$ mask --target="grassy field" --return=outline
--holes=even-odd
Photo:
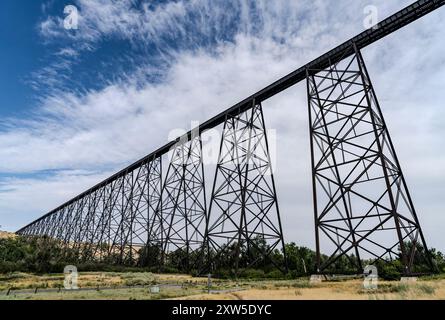
[[[365,290],[361,280],[333,281],[312,284],[305,278],[293,280],[267,280],[255,281],[243,280],[239,281],[212,279],[212,293],[207,293],[207,279],[183,275],[167,274],[100,272],[80,272],[78,285],[83,290],[75,291],[57,290],[63,286],[64,274],[36,275],[24,273],[14,273],[6,275],[0,275],[0,299],[35,299],[39,300],[112,299],[120,300],[137,299],[222,299],[250,300],[273,299],[345,299],[352,300],[399,299],[445,299],[445,279],[439,277],[421,278],[415,283],[406,284],[395,281],[379,281],[378,290]],[[155,284],[160,285],[160,293],[150,293],[149,287]],[[11,289],[8,296],[8,289]]]
[[[363,289],[363,283],[359,280],[349,280],[338,282],[324,282],[320,284],[311,285],[306,281],[290,281],[287,283],[278,282],[265,284],[257,284],[238,292],[216,294],[203,294],[184,298],[187,299],[217,299],[260,300],[264,299],[279,300],[381,300],[395,300],[418,299],[445,299],[445,280],[427,281],[419,281],[414,284],[402,284],[398,282],[380,282],[377,290],[369,290]]]
[[[0,300],[155,300],[182,297],[180,296],[196,295],[203,291],[168,288],[163,289],[161,293],[155,294],[151,294],[147,288],[129,288],[127,289],[103,289],[87,291],[53,292],[39,292],[36,294],[32,293],[22,294],[12,293],[8,296],[0,296]]]
[[[165,274],[139,273],[125,272],[127,273],[113,272],[80,272],[78,279],[78,286],[81,288],[113,287],[124,286],[135,286],[157,284],[161,284],[196,285],[202,283],[206,283],[206,279],[200,278],[196,278],[186,275]],[[63,287],[64,274],[35,275],[27,273],[11,273],[13,274],[0,275],[0,290],[5,290],[9,288],[13,288],[17,290],[26,289],[43,288],[41,289]]]
[[[45,300],[50,299],[120,299],[162,299],[200,294],[206,291],[207,278],[195,278],[188,275],[168,274],[136,273],[128,272],[124,273],[112,272],[85,272],[79,274],[78,283],[78,287],[82,290],[77,290],[67,291],[63,290],[64,274],[35,275],[26,273],[16,273],[0,275],[0,300],[5,299],[41,299]],[[214,288],[222,289],[227,287],[227,283],[214,279]],[[159,285],[161,289],[159,294],[151,294],[149,288],[154,284]]]

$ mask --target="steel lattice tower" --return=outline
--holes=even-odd
[[[309,107],[315,219],[318,272],[324,272],[342,256],[347,256],[360,273],[363,269],[361,258],[367,256],[379,260],[391,260],[397,258],[400,252],[406,275],[411,273],[415,251],[419,244],[426,250],[426,243],[392,142],[380,107],[361,54],[355,45],[351,43],[355,54],[324,69],[307,69],[307,80]],[[320,248],[321,242],[333,244],[327,260],[320,262]],[[409,248],[405,245],[408,240],[414,245]]]
[[[184,261],[179,262],[188,270],[192,267],[197,267],[197,264],[201,262],[198,258],[200,250],[203,246],[207,221],[206,200],[204,178],[204,170],[202,158],[202,145],[201,136],[197,136],[188,141],[181,141],[173,150],[165,182],[162,189],[161,200],[156,211],[162,222],[158,226],[162,235],[162,260],[167,253],[175,250],[179,250],[185,254]],[[192,251],[195,251],[195,259],[190,259]]]
[[[262,262],[269,258],[273,250],[281,245],[284,252],[284,244],[273,173],[270,158],[267,136],[261,104],[253,103],[251,109],[237,115],[227,115],[223,131],[220,148],[220,153],[215,176],[209,212],[208,243],[209,251],[221,252],[228,250],[232,252],[235,264],[233,267],[236,273],[240,266],[240,255],[244,250],[248,261],[244,261],[242,267],[249,267]],[[217,255],[214,259],[215,264],[224,265],[224,262],[220,262]],[[284,269],[282,265],[277,267]]]

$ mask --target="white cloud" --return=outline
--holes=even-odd
[[[45,98],[39,110],[28,120],[8,120],[9,129],[0,132],[0,171],[12,174],[48,170],[87,170],[88,174],[57,175],[39,179],[19,178],[3,180],[9,191],[1,191],[0,216],[14,229],[97,182],[107,174],[141,157],[165,143],[170,130],[178,127],[187,129],[191,120],[204,121],[360,31],[363,8],[370,1],[339,1],[326,7],[325,1],[258,1],[254,10],[246,8],[243,1],[218,2],[198,1],[177,2],[152,8],[147,7],[137,10],[131,7],[132,1],[85,1],[77,1],[81,14],[78,34],[70,34],[60,30],[60,19],[51,16],[40,25],[41,32],[50,42],[59,37],[68,37],[80,43],[92,45],[109,37],[125,38],[135,43],[162,46],[174,59],[167,68],[158,69],[147,61],[139,61],[136,72],[125,76],[126,81],[111,83],[103,89],[80,94],[75,92],[54,92]],[[428,239],[432,245],[444,250],[443,237],[436,224],[445,222],[438,211],[445,204],[439,195],[443,191],[442,182],[445,178],[442,164],[445,156],[442,123],[445,117],[440,105],[445,66],[442,56],[441,30],[444,14],[439,11],[394,34],[365,50],[364,54],[415,201]],[[287,240],[313,247],[313,221],[310,178],[307,110],[304,83],[265,102],[266,125],[278,131],[278,152],[276,180]],[[411,1],[374,1],[382,18]],[[224,42],[222,35],[230,21],[237,23],[236,37],[230,42]],[[161,83],[144,82],[147,75],[145,70],[165,73]],[[197,41],[202,35],[219,39],[211,50]],[[165,39],[187,39],[185,48],[173,49]],[[195,20],[189,20],[192,13],[199,17]],[[26,199],[26,210],[20,200]],[[240,9],[230,11],[226,6]],[[70,56],[68,50],[62,56]]]
[[[72,48],[67,47],[60,50],[55,54],[59,56],[64,56],[75,57],[79,55],[79,53],[75,50]]]
[[[48,211],[48,206],[56,207],[72,197],[73,193],[79,193],[113,173],[111,172],[104,172],[99,174],[82,170],[68,170],[64,171],[60,171],[55,174],[45,178],[29,177],[25,178],[15,177],[0,180],[0,193],[7,201],[0,201],[1,222],[2,226],[11,228],[11,231],[15,231],[19,228],[40,217],[44,212]]]

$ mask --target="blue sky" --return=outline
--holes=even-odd
[[[40,16],[40,5],[38,1],[33,1],[29,3],[29,10],[23,10],[23,4],[17,1],[5,1],[1,3],[0,18],[0,37],[2,40],[2,49],[0,52],[0,69],[2,70],[0,78],[0,85],[4,93],[0,97],[0,113],[1,117],[15,115],[26,109],[32,104],[33,96],[33,90],[24,83],[31,72],[42,66],[39,60],[46,49],[39,42],[39,38],[35,28]]]
[[[111,37],[98,43],[92,51],[85,50],[80,59],[72,55],[70,60],[64,57],[63,51],[71,50],[77,43],[71,39],[66,39],[62,36],[55,41],[50,41],[38,31],[46,17],[53,15],[64,17],[63,8],[72,2],[60,1],[34,1],[27,3],[24,11],[23,3],[16,1],[5,1],[1,3],[0,22],[0,35],[3,45],[0,55],[2,75],[0,77],[0,83],[5,94],[0,97],[0,113],[2,117],[17,116],[21,117],[26,116],[27,111],[37,106],[40,99],[57,89],[67,89],[74,92],[83,92],[103,88],[110,81],[116,81],[123,72],[131,72],[131,65],[127,63],[129,54],[133,57],[145,54],[151,54],[153,48],[149,47],[142,48],[130,44],[128,40]],[[64,30],[66,36],[76,36],[76,31]],[[57,79],[57,83],[50,81]]]
[[[0,3],[0,86],[0,223],[3,229],[15,230],[167,142],[172,128],[190,129],[190,121],[203,121],[221,111],[363,30],[364,8],[369,5],[376,6],[380,20],[409,4],[412,0],[340,0],[252,1],[232,0],[222,1],[198,0],[158,1],[112,0],[30,1],[5,0]],[[445,251],[443,232],[445,216],[441,215],[445,206],[443,182],[445,178],[444,112],[441,103],[445,80],[445,44],[442,31],[445,27],[445,9],[441,9],[362,51],[382,106],[429,243]],[[277,132],[277,185],[287,239],[313,248],[313,229],[305,88],[303,83],[265,102],[265,114],[268,126]],[[64,7],[69,4],[76,5],[80,15],[78,30],[63,29]]]

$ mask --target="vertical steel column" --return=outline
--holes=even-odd
[[[143,253],[145,258],[140,260],[141,265],[153,266],[154,265],[159,265],[159,258],[158,256],[162,242],[162,235],[159,227],[162,222],[162,212],[156,212],[158,205],[161,205],[162,179],[162,157],[158,157],[150,162],[149,170],[147,178],[148,180],[147,195],[147,201],[148,205],[146,210],[147,220],[147,237]],[[158,233],[154,231],[158,229]]]
[[[284,246],[283,236],[269,151],[267,137],[261,105],[252,101],[252,107],[245,112],[226,116],[221,142],[219,159],[216,170],[209,210],[209,225],[207,235],[207,239],[209,247],[207,256],[212,260],[215,268],[234,268],[234,273],[238,274],[240,268],[245,268],[262,263],[269,263],[285,271],[285,266],[279,264],[271,259],[271,253],[280,245]]]
[[[389,261],[400,258],[406,275],[413,273],[414,257],[422,253],[432,271],[433,267],[416,213],[379,105],[362,57],[356,46],[352,44],[355,54],[351,57],[345,58],[325,69],[307,69],[308,104],[309,108],[314,207],[316,236],[317,264],[317,272],[335,272],[335,263],[340,259],[348,259],[352,268],[359,272],[363,269],[361,259],[368,259],[372,261]],[[329,252],[328,258],[321,262],[320,251]]]
[[[188,141],[183,139],[174,147],[165,180],[162,187],[161,200],[156,211],[157,216],[161,217],[161,222],[156,233],[162,232],[162,258],[161,264],[165,264],[168,256],[169,262],[177,265],[187,271],[197,266],[199,253],[198,252],[203,246],[205,234],[206,220],[207,213],[205,199],[205,191],[203,170],[201,137],[197,136]]]

